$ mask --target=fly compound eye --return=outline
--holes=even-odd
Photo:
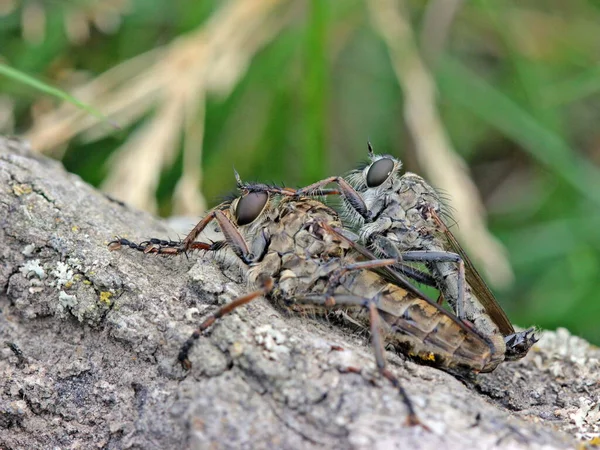
[[[235,208],[235,217],[237,225],[242,226],[253,222],[260,214],[263,210],[268,200],[268,194],[264,192],[251,192],[240,198]]]
[[[368,170],[366,178],[366,185],[370,188],[379,186],[385,182],[388,178],[394,168],[394,161],[389,158],[382,158],[375,162],[371,166]]]

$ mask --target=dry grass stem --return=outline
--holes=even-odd
[[[488,280],[495,285],[505,285],[512,281],[513,275],[503,247],[499,243],[487,230],[484,209],[477,189],[469,175],[465,164],[452,148],[437,111],[435,85],[418,52],[411,26],[401,10],[402,3],[395,0],[374,0],[368,3],[374,26],[388,47],[394,70],[404,93],[405,99],[404,113],[406,122],[415,144],[418,161],[433,185],[450,193],[452,197],[452,205],[456,212],[455,217],[460,225],[457,232],[468,251],[482,266]]]
[[[429,65],[433,65],[442,52],[453,21],[456,15],[463,3],[463,0],[432,0],[428,2],[423,20],[423,25],[421,33],[420,40],[423,57]]]
[[[166,47],[153,50],[121,64],[75,90],[74,95],[91,104],[124,128],[142,120],[140,127],[109,159],[110,170],[102,188],[114,196],[136,207],[152,211],[156,210],[155,192],[163,169],[172,163],[182,144],[184,153],[183,175],[177,186],[174,202],[176,212],[182,214],[196,214],[205,208],[205,202],[199,191],[204,127],[203,121],[206,96],[211,93],[227,95],[242,77],[255,54],[265,45],[272,40],[291,17],[286,8],[291,3],[281,0],[233,0],[226,3],[200,28],[175,40]],[[114,131],[93,117],[84,114],[69,105],[62,105],[56,110],[41,116],[25,136],[38,151],[51,153],[77,135],[90,140],[99,139]]]

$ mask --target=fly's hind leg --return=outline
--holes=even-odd
[[[424,299],[431,303],[435,303],[425,293],[421,291],[410,282],[405,275],[416,281],[431,286],[436,286],[436,282],[429,274],[407,266],[403,266],[400,258],[393,255],[388,255],[389,259],[381,260],[367,249],[348,236],[346,230],[333,227],[326,223],[320,223],[321,227],[329,233],[335,236],[348,244],[356,251],[367,259],[366,263],[370,262],[374,262],[374,267],[362,267],[363,269],[380,268],[385,272],[385,276],[393,280],[394,283],[418,297]],[[377,264],[381,261],[388,261],[393,260],[394,264]],[[393,270],[397,266],[402,266],[402,270]]]
[[[455,308],[456,314],[461,320],[465,320],[464,309],[465,311],[466,283],[465,263],[459,254],[445,251],[432,251],[428,250],[408,251],[400,251],[392,241],[384,236],[378,236],[375,240],[376,244],[385,256],[396,259],[401,262],[433,263],[438,262],[448,262],[457,264],[458,269],[457,284],[458,295]],[[406,270],[407,266],[400,265],[392,269],[396,269],[416,281],[420,281],[413,273]],[[434,287],[440,290],[440,293],[443,297],[442,290],[436,281],[432,284],[426,280],[426,284]],[[441,298],[439,298],[437,303],[440,303]],[[421,276],[421,272],[416,275]]]
[[[206,318],[185,342],[180,349],[178,356],[178,360],[184,369],[188,370],[192,367],[188,357],[191,349],[203,332],[224,316],[230,313],[239,307],[247,304],[259,297],[266,294],[272,290],[274,285],[273,281],[270,277],[266,276],[262,278],[262,287],[259,289],[236,299],[220,308]]]
[[[458,291],[458,296],[456,306],[456,314],[459,319],[464,320],[465,300],[466,292],[465,294],[466,284],[465,265],[460,255],[451,252],[441,251],[407,251],[401,253],[401,259],[404,261],[411,261],[423,263],[440,262],[449,262],[456,263],[458,267],[457,287]]]
[[[341,309],[345,307],[361,307],[367,309],[369,314],[371,341],[375,355],[376,364],[379,373],[391,383],[398,391],[408,411],[406,422],[407,426],[420,426],[429,431],[431,430],[419,420],[412,402],[406,391],[398,379],[387,367],[384,352],[384,346],[380,323],[381,321],[377,306],[377,299],[371,299],[350,295],[310,295],[303,297],[296,297],[292,299],[285,300],[284,302],[289,308],[295,305],[320,306],[325,307],[331,310]]]

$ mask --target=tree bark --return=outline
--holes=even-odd
[[[186,373],[176,362],[179,347],[207,313],[249,290],[234,272],[224,275],[215,261],[202,255],[165,259],[125,249],[110,253],[106,245],[116,234],[137,241],[150,237],[175,237],[174,233],[149,214],[133,210],[99,192],[55,162],[31,152],[23,142],[0,138],[0,287],[0,448],[110,448],[178,449],[183,448],[491,448],[571,448],[578,439],[590,439],[599,433],[600,351],[563,330],[545,333],[537,346],[520,362],[502,364],[496,371],[464,383],[443,372],[406,361],[402,356],[387,352],[391,370],[398,376],[417,408],[417,415],[432,431],[404,425],[407,411],[397,391],[377,374],[367,336],[350,334],[327,323],[283,313],[261,298],[221,320],[198,341],[191,354],[192,370]],[[347,368],[362,368],[359,374]]]

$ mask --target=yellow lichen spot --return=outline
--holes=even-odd
[[[73,286],[73,281],[68,281],[64,284],[64,288],[69,289]]]
[[[87,285],[91,285],[92,283],[92,282],[88,280],[84,280],[83,283],[83,284]]]
[[[435,355],[431,352],[428,353],[419,355],[422,360],[427,361],[435,361]]]
[[[26,184],[16,184],[12,186],[14,194],[17,196],[22,196],[20,195],[28,194],[32,192],[32,188],[30,185]]]
[[[242,355],[242,354],[244,350],[244,346],[241,342],[237,341],[235,341],[229,348],[229,354],[233,359],[237,358]]]
[[[102,291],[100,294],[100,302],[105,303],[103,304],[109,305],[111,304],[111,300],[110,300],[113,294],[111,292],[107,291]]]
[[[80,227],[76,225],[73,225],[71,228],[72,232],[77,233],[80,231]]]
[[[593,437],[589,442],[589,444],[596,446],[600,446],[600,437]]]

